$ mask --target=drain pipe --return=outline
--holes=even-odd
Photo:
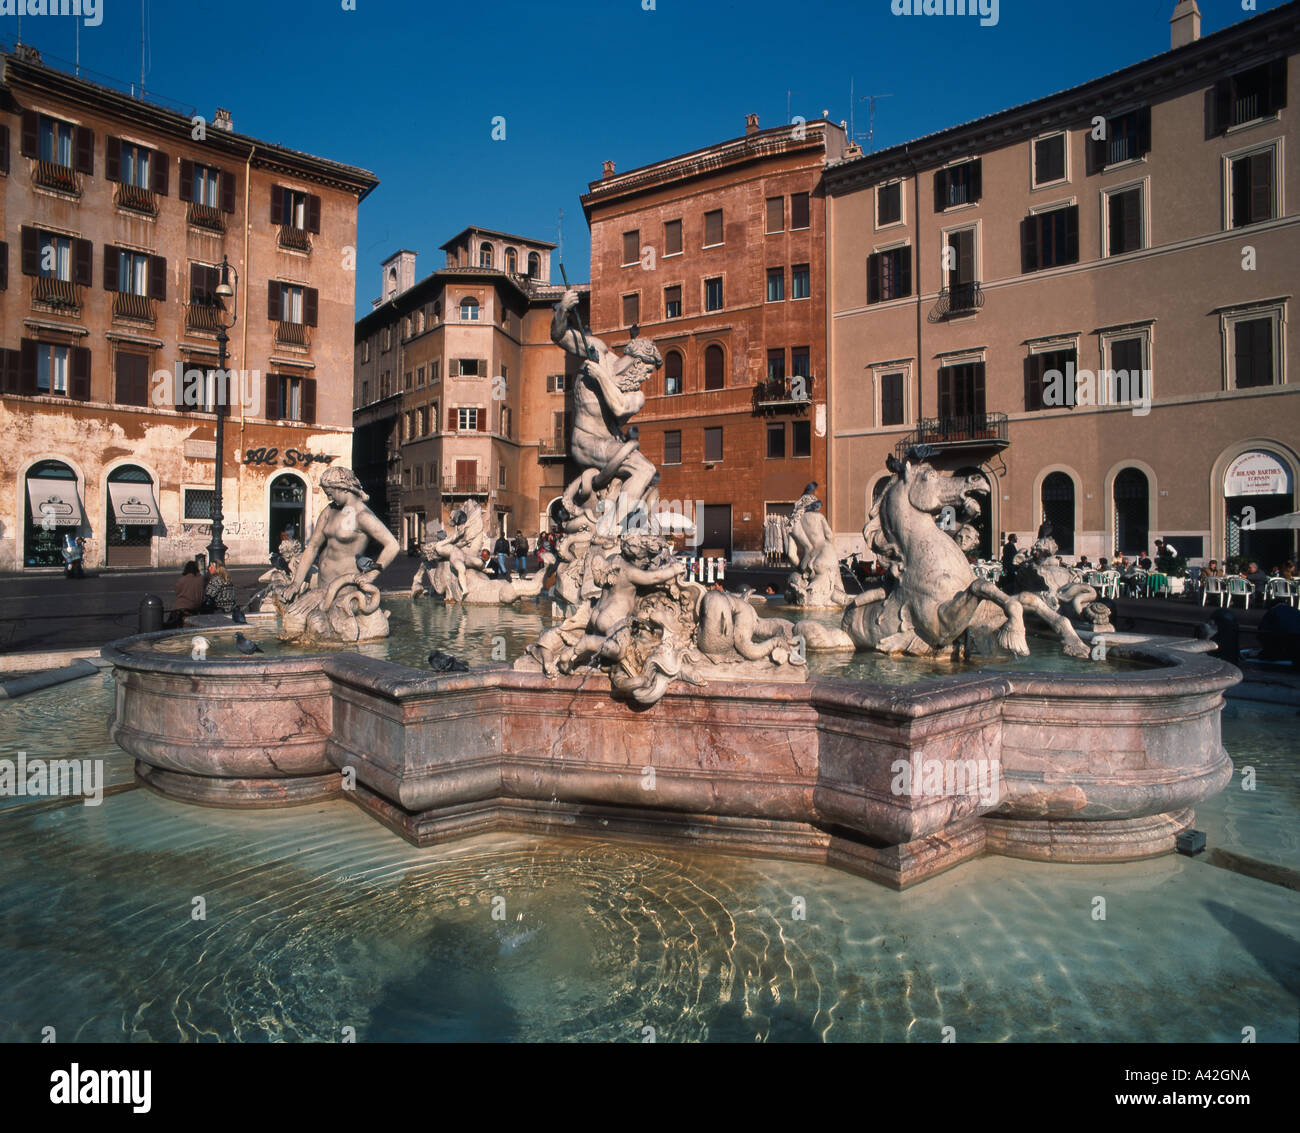
[[[243,275],[240,303],[241,307],[240,318],[242,324],[240,354],[241,370],[246,370],[248,325],[248,293],[252,275],[249,264],[251,223],[250,211],[251,193],[251,163],[256,149],[255,145],[250,147],[246,163],[245,173]],[[246,422],[245,415],[245,400],[241,395],[240,402],[240,452],[244,451]],[[242,470],[236,479],[237,489],[238,513],[242,521]],[[306,528],[309,505],[305,510],[303,527]],[[305,545],[306,534],[305,529],[303,535]],[[266,383],[263,375],[263,388]],[[240,385],[242,394],[242,379]]]
[[[922,260],[921,217],[919,203],[919,173],[914,156],[910,153],[910,143],[903,146],[912,171],[913,187],[913,212],[916,236],[915,245],[916,252],[914,270],[915,319],[916,333],[916,411],[915,418],[918,437],[923,411],[922,316],[921,312],[922,302],[921,272]]]

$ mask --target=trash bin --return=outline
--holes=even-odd
[[[139,623],[138,632],[143,633],[157,632],[163,629],[163,602],[157,595],[147,594],[141,601],[139,608]]]

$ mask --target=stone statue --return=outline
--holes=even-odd
[[[552,556],[542,553],[541,566],[534,574],[516,580],[488,577],[482,552],[489,547],[486,520],[480,505],[472,500],[451,514],[451,531],[440,530],[420,547],[421,560],[412,583],[411,597],[415,599],[428,592],[448,602],[484,605],[508,604],[522,597],[539,596]]]
[[[320,484],[330,501],[318,516],[310,538],[298,560],[290,583],[271,592],[281,619],[280,640],[301,642],[332,641],[358,642],[388,636],[388,614],[380,608],[380,593],[374,580],[398,553],[399,545],[392,533],[366,505],[368,497],[351,469],[332,465],[321,474]],[[382,547],[373,568],[362,570],[357,563],[372,539]],[[308,588],[308,577],[314,565],[320,577],[315,588]]]
[[[1098,593],[1090,584],[1079,580],[1059,558],[1057,543],[1050,535],[1038,538],[1027,556],[1017,559],[1017,587],[1019,592],[1037,594],[1055,611],[1063,607],[1078,621],[1086,620],[1093,632],[1108,632],[1112,631],[1109,608],[1098,600]]]
[[[818,484],[814,481],[805,488],[790,517],[786,556],[795,570],[787,577],[785,597],[789,605],[810,608],[834,608],[846,606],[850,600],[842,587],[839,560],[832,530],[821,509],[821,501],[814,495]]]
[[[945,531],[933,518],[948,508],[972,515],[966,497],[991,490],[983,474],[960,477],[934,470],[927,462],[929,451],[917,446],[900,461],[891,455],[886,462],[893,476],[872,507],[862,534],[867,544],[888,566],[885,582],[857,596],[845,612],[839,631],[808,621],[798,623],[810,650],[851,648],[934,657],[959,651],[958,639],[971,630],[979,636],[991,634],[997,648],[1022,656],[1029,655],[1023,618],[1026,609],[1048,623],[1062,639],[1066,654],[1082,658],[1090,655],[1070,623],[1037,594],[1006,595],[992,582],[976,577],[959,542],[960,530]]]
[[[579,295],[570,289],[555,309],[551,339],[583,360],[574,390],[575,413],[570,451],[584,468],[565,490],[554,599],[565,615],[561,624],[545,632],[515,667],[538,669],[551,676],[601,669],[615,693],[645,706],[657,703],[674,681],[703,685],[706,675],[734,679],[804,679],[803,660],[791,643],[793,624],[761,620],[747,600],[686,580],[672,541],[673,533],[694,533],[687,518],[658,509],[657,470],[641,451],[629,423],[646,401],[640,387],[663,361],[655,345],[633,333],[622,357],[587,332],[573,316]]]

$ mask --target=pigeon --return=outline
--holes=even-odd
[[[358,572],[364,574],[376,568],[376,562],[374,559],[364,555],[357,555],[356,562]]]
[[[248,624],[247,619],[243,611],[238,606],[232,607],[231,620],[236,624]]]
[[[235,636],[236,645],[238,649],[242,654],[249,655],[263,652],[260,646],[243,635],[242,632],[237,632]]]
[[[445,652],[435,650],[428,655],[428,663],[435,672],[445,673],[450,672],[467,672],[471,669],[468,664],[462,660]]]

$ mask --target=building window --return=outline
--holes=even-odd
[[[403,488],[409,490],[411,486],[411,468],[405,468],[402,473],[403,481]]]
[[[912,295],[911,262],[911,246],[891,249],[872,254],[868,259],[867,304],[886,301]]]
[[[39,245],[39,273],[41,277],[70,282],[72,278],[72,259],[73,245],[71,239],[48,233],[41,233]]]
[[[68,385],[70,352],[67,346],[38,343],[36,347],[37,377],[36,393],[42,394],[67,396],[69,392]]]
[[[785,381],[785,349],[769,349],[767,353],[767,378],[769,382]]]
[[[214,489],[194,489],[186,488],[183,492],[183,516],[184,520],[201,521],[205,522],[211,520],[215,496]]]
[[[300,286],[280,284],[280,321],[293,324],[303,324],[303,310],[304,288]]]
[[[499,430],[501,435],[507,439],[511,439],[512,435],[512,415],[510,407],[502,405],[500,412],[500,423]]]
[[[786,432],[784,424],[769,424],[767,428],[767,449],[766,454],[768,459],[784,459],[786,455]]]
[[[877,228],[902,222],[902,181],[895,181],[877,187]]]
[[[220,207],[220,191],[221,173],[219,169],[195,163],[192,190],[192,199],[195,204],[216,208]]]
[[[132,143],[120,142],[120,162],[119,171],[120,183],[148,190],[151,189],[151,150]]]
[[[704,462],[709,463],[721,462],[723,458],[723,431],[721,427],[709,427],[704,429]]]
[[[881,375],[881,407],[880,426],[885,427],[901,425],[905,422],[904,383],[905,374],[901,372],[892,372]]]
[[[467,377],[473,377],[486,376],[486,359],[478,359],[462,358],[453,360],[454,376]]]
[[[783,232],[785,228],[784,219],[784,196],[766,198],[766,233],[778,233]]]
[[[791,268],[792,300],[806,299],[811,297],[810,285],[810,264],[796,264]]]
[[[412,440],[415,430],[415,415],[414,411],[407,411],[403,416],[403,431],[402,438],[403,442],[408,442]]]
[[[985,417],[985,362],[979,361],[941,367],[938,372],[938,416],[942,419]]]
[[[416,368],[415,375],[415,382],[416,388],[422,388],[425,383],[425,366],[420,366]]]
[[[75,127],[71,124],[41,115],[39,119],[39,159],[68,168],[73,168],[74,159]]]
[[[1149,335],[1144,332],[1139,334],[1115,335],[1103,338],[1103,355],[1106,363],[1100,378],[1099,400],[1106,404],[1126,404],[1148,401],[1153,391],[1149,388],[1150,368],[1148,359]]]
[[[640,230],[632,230],[622,234],[622,266],[632,266],[640,263]]]
[[[314,424],[316,411],[315,398],[315,379],[275,375],[269,375],[267,380],[268,396],[267,420],[290,420]]]
[[[791,195],[791,210],[790,227],[792,231],[810,228],[810,197],[808,193],[797,193]]]
[[[361,361],[367,364],[370,360],[370,340],[367,339],[362,341],[362,356]]]
[[[712,311],[721,310],[723,306],[723,281],[721,277],[705,279],[705,311]]]
[[[680,394],[683,390],[682,380],[683,372],[683,357],[678,351],[670,350],[665,356],[665,387],[664,391],[666,395]]]
[[[1079,256],[1078,227],[1078,205],[1072,205],[1033,214],[1022,221],[1022,268],[1025,273],[1078,262]]]
[[[479,257],[479,267],[490,269],[493,267],[493,248],[489,243],[484,242],[480,244]]]
[[[530,253],[528,260],[528,274],[529,278],[540,278],[541,272],[541,261],[540,256],[536,253]]]
[[[783,268],[770,268],[767,272],[767,302],[777,302],[785,299],[785,281]]]
[[[1279,384],[1281,380],[1280,351],[1280,320],[1277,311],[1261,314],[1253,313],[1229,319],[1229,389],[1255,388]]]
[[[1036,139],[1032,145],[1033,177],[1033,187],[1038,188],[1067,180],[1066,169],[1066,133],[1058,133],[1047,137]]]
[[[681,430],[666,430],[664,436],[664,464],[680,464],[682,456],[681,445]]]
[[[811,457],[811,423],[807,420],[791,422],[791,456],[796,459],[807,458]]]
[[[796,346],[791,349],[792,376],[811,379],[810,348],[806,346]]]
[[[664,288],[664,303],[665,319],[674,319],[682,317],[682,287],[678,285]]]
[[[682,229],[682,222],[679,218],[665,222],[664,227],[664,255],[668,256],[680,254],[683,250]]]
[[[151,257],[146,254],[123,249],[119,249],[117,254],[118,258],[118,292],[143,297],[149,295],[149,278]],[[300,298],[302,289],[298,289]]]
[[[1106,194],[1106,213],[1107,255],[1119,255],[1138,250],[1144,247],[1144,199],[1143,186],[1139,185],[1125,189],[1110,191]]]
[[[387,351],[391,349],[392,341],[392,330],[391,326],[386,326],[383,331],[382,350]]]
[[[404,389],[408,391],[413,388],[413,371],[406,371],[404,377]]]
[[[622,296],[622,304],[623,326],[628,327],[639,326],[639,294],[634,293]]]
[[[565,389],[565,374],[547,375],[547,393],[563,393]]]
[[[725,357],[723,349],[715,344],[707,347],[704,355],[705,367],[705,390],[718,390],[724,388],[725,382]]]
[[[419,436],[428,436],[430,431],[430,425],[429,406],[423,406],[417,412],[417,424]]]
[[[723,225],[723,210],[713,210],[705,213],[704,218],[704,247],[718,246],[724,242]]]
[[[478,321],[480,317],[480,307],[478,301],[470,296],[462,299],[460,306],[460,319],[463,321]]]
[[[506,269],[509,274],[517,274],[517,251],[513,248],[506,249]]]
[[[1275,190],[1276,147],[1270,147],[1229,159],[1229,202],[1230,210],[1229,227],[1236,228],[1276,218],[1276,194]]]
[[[982,197],[982,172],[980,158],[935,172],[935,212],[942,212],[947,209],[977,202]]]
[[[1025,359],[1025,411],[1030,412],[1067,406],[1071,407],[1076,404],[1076,384],[1074,377],[1077,364],[1077,349],[1073,346],[1031,353]]]
[[[417,464],[414,469],[414,484],[417,488],[422,486],[423,482],[423,464]]]
[[[440,360],[434,360],[429,365],[429,384],[432,385],[440,382]]]
[[[1141,158],[1151,150],[1151,119],[1149,107],[1144,107],[1107,119],[1105,137],[1100,139],[1089,138],[1090,170],[1096,172],[1108,167]]]
[[[503,462],[498,464],[498,487],[505,490],[507,486],[507,471],[506,466]]]
[[[479,427],[479,409],[461,407],[456,410],[458,431],[477,431]]]
[[[1233,127],[1273,116],[1286,104],[1287,60],[1285,56],[1218,81],[1214,89],[1216,131],[1221,134]]]
[[[365,405],[370,403],[369,379],[363,379],[361,383],[361,404]]]

